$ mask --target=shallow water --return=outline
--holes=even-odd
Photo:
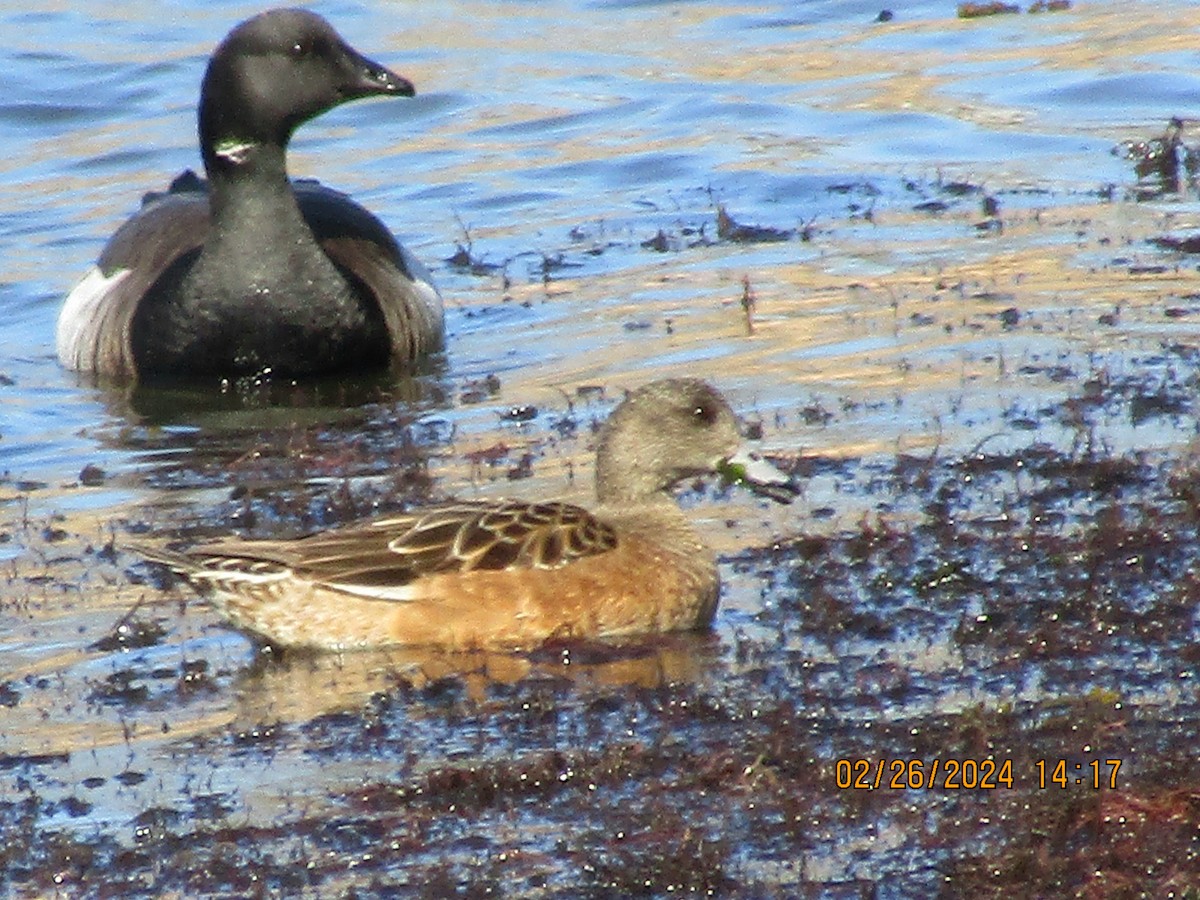
[[[1200,9],[1185,3],[1091,3],[1063,12],[958,20],[949,4],[909,3],[885,24],[867,3],[346,3],[321,8],[355,46],[415,81],[415,100],[352,103],[304,127],[292,147],[291,170],[348,191],[375,211],[432,270],[448,304],[448,349],[437,370],[416,380],[287,389],[201,397],[94,389],[56,364],[52,328],[63,296],[142,195],[198,161],[192,117],[202,66],[215,39],[259,7],[127,4],[100,17],[46,4],[4,14],[6,91],[0,117],[0,566],[0,676],[21,698],[0,708],[0,754],[71,753],[36,790],[59,797],[100,776],[85,815],[69,804],[44,813],[39,829],[97,829],[125,841],[148,806],[178,808],[197,780],[255,823],[396,766],[351,755],[336,772],[314,763],[296,735],[257,756],[219,743],[263,722],[303,723],[390,690],[394,671],[456,664],[425,660],[325,662],[252,672],[253,650],[199,605],[156,607],[166,636],[137,651],[94,648],[136,601],[159,599],[136,560],[120,551],[125,531],[293,533],[407,498],[418,481],[435,496],[559,494],[587,499],[591,427],[625,388],[670,373],[710,377],[764,433],[762,449],[788,463],[819,462],[798,505],[771,509],[738,493],[687,501],[706,535],[725,555],[726,592],[714,640],[669,647],[616,673],[598,665],[555,715],[566,744],[589,733],[579,716],[596,684],[711,684],[738,676],[737,643],[769,640],[759,612],[783,601],[768,562],[738,564],[738,552],[803,535],[842,535],[881,510],[902,526],[923,520],[921,497],[874,490],[883,469],[913,453],[937,462],[1046,446],[1110,457],[1186,455],[1195,436],[1196,264],[1146,240],[1190,231],[1200,218],[1194,190],[1147,195],[1117,144],[1158,136],[1171,116],[1192,116],[1199,92]],[[796,634],[784,649],[812,667],[783,690],[818,696],[850,720],[900,721],[995,702],[1053,703],[1066,692],[1123,689],[1130,703],[1195,710],[1185,646],[1196,639],[1194,620],[1165,644],[1130,647],[1086,673],[1029,669],[1007,680],[942,634],[922,629],[836,647]],[[825,823],[801,876],[750,850],[730,855],[747,882],[833,889],[927,872],[938,859],[878,851],[858,832]],[[417,701],[401,724],[420,729],[419,769],[479,754]],[[881,657],[921,687],[877,708],[839,690]],[[1072,419],[1088,386],[1138,385],[1132,397]],[[473,726],[516,754],[530,747],[480,713]],[[740,241],[717,233],[720,206],[739,224],[776,230]],[[132,666],[152,687],[132,700],[116,689]],[[155,773],[153,788],[109,777],[121,768]],[[1006,515],[1005,494],[972,510]],[[205,661],[197,692],[182,664]],[[539,411],[525,424],[504,415],[520,405]],[[747,288],[756,297],[751,324],[741,306]],[[559,870],[548,883],[568,892],[572,882]],[[671,732],[642,723],[647,742]],[[451,263],[461,246],[478,266]],[[984,196],[1000,204],[988,228]],[[499,465],[479,461],[502,443]],[[1153,674],[1125,681],[1129,665]],[[853,836],[857,856],[835,850]]]

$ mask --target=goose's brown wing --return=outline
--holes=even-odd
[[[293,184],[301,212],[325,253],[358,288],[372,296],[382,312],[391,338],[393,358],[402,363],[410,362],[443,345],[443,304],[429,273],[396,239],[379,219],[348,196],[315,181],[301,180]]]

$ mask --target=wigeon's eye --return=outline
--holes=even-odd
[[[708,402],[704,402],[697,405],[693,411],[693,417],[699,422],[705,425],[710,425],[714,423],[718,416],[718,410],[716,405]]]
[[[314,42],[310,39],[304,39],[294,42],[290,49],[290,55],[295,59],[302,59],[311,55],[314,49]]]

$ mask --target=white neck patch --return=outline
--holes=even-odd
[[[235,138],[227,138],[218,142],[214,149],[215,155],[236,165],[244,164],[257,145],[251,142],[242,141]]]

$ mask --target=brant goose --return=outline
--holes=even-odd
[[[198,131],[207,182],[186,171],[164,192],[145,196],[141,209],[112,236],[95,266],[71,292],[60,315],[57,332],[58,358],[70,369],[123,379],[183,376],[273,374],[300,376],[409,363],[442,345],[443,305],[426,269],[409,254],[375,216],[343,194],[309,180],[289,181],[285,166],[286,145],[298,125],[344,102],[368,96],[413,96],[411,83],[353,50],[323,18],[300,9],[274,9],[238,24],[213,52],[201,88]]]
[[[607,639],[709,627],[719,598],[715,555],[692,529],[669,491],[682,479],[717,470],[739,481],[764,484],[773,500],[788,502],[797,492],[785,475],[759,459],[743,463],[733,458],[741,443],[737,419],[723,396],[699,378],[677,378],[652,382],[631,393],[611,414],[600,434],[596,457],[597,506],[592,510],[561,502],[469,501],[421,509],[288,541],[232,541],[203,545],[184,553],[134,544],[134,551],[174,569],[214,597],[217,607],[232,623],[277,645],[338,651],[394,645],[422,645],[450,649],[529,649],[552,639]]]

